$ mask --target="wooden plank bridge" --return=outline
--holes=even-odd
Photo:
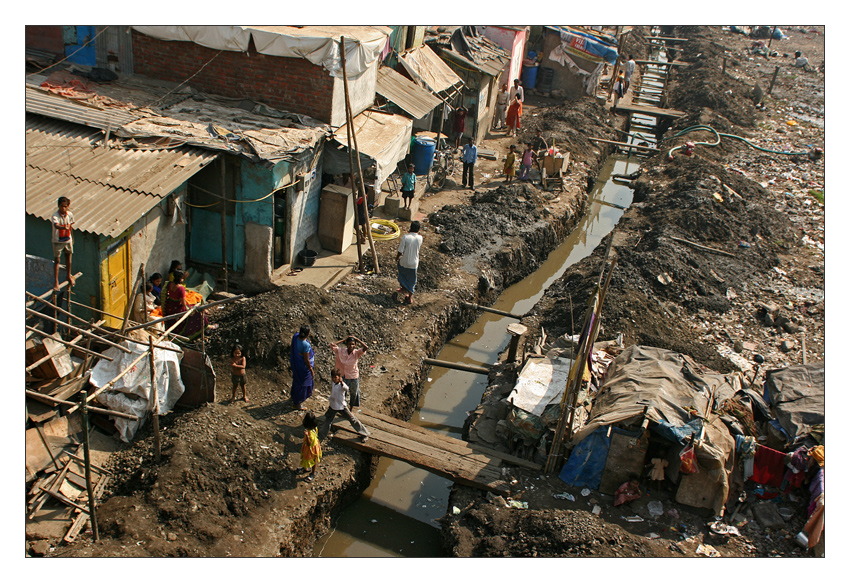
[[[364,443],[346,420],[333,423],[334,441],[364,452],[400,460],[461,484],[486,490],[506,496],[510,494],[510,486],[502,474],[503,462],[541,471],[542,466],[520,458],[475,445],[363,408],[355,408],[354,415],[371,431],[368,439]]]
[[[638,105],[630,103],[623,103],[621,100],[615,109],[617,111],[629,114],[635,113],[649,116],[664,117],[680,117],[685,115],[685,112],[680,110],[663,108],[646,105]]]

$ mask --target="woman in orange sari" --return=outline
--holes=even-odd
[[[509,135],[516,137],[517,129],[521,127],[520,119],[522,114],[522,101],[516,98],[513,98],[507,112],[507,117],[506,119],[509,131]]]

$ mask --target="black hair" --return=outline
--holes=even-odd
[[[64,203],[68,203],[70,206],[70,199],[64,196],[62,196],[58,198],[57,202],[57,206],[58,206]]]
[[[410,225],[410,232],[417,233],[420,229],[420,225],[419,221],[412,221]]]
[[[306,429],[310,430],[318,428],[318,423],[316,417],[314,413],[308,410],[305,415],[303,421],[303,425]]]
[[[307,337],[311,331],[309,326],[307,325],[302,325],[300,328],[299,332],[299,336],[303,337]]]
[[[184,272],[180,270],[177,270],[173,271],[173,277],[174,283],[182,283],[185,276]]]
[[[145,283],[145,290],[146,292],[150,292],[153,290],[153,286],[151,282],[149,281]]]
[[[795,57],[800,57],[801,55],[801,51],[796,51],[795,53]]]
[[[334,368],[331,373],[331,377],[337,376],[341,378],[343,377],[343,375],[339,368]]]
[[[169,273],[177,271],[179,267],[183,267],[181,262],[177,260],[173,260],[169,269]]]
[[[152,282],[158,279],[162,279],[163,277],[158,271],[150,276],[149,281]]]
[[[631,471],[628,475],[628,482],[639,482],[640,479],[638,474]]]
[[[234,344],[231,350],[231,356],[233,356],[233,353],[237,350],[242,351],[242,347],[241,345],[237,343],[238,344]]]

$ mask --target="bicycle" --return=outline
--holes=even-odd
[[[426,178],[426,187],[429,192],[437,192],[442,189],[445,183],[445,179],[453,174],[456,168],[456,149],[445,144],[445,140],[441,140],[442,147],[435,152],[433,164]]]

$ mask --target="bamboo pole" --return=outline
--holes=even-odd
[[[59,313],[66,314],[75,319],[90,324],[91,328],[98,331],[107,336],[113,336],[131,342],[142,343],[138,340],[122,334],[116,331],[107,330],[101,327],[99,324],[91,322],[65,311],[60,308]],[[162,347],[160,348],[176,352],[182,352],[182,350],[168,347]],[[52,306],[54,305],[35,296],[31,296],[48,305]],[[27,292],[27,295],[33,295]]]
[[[491,368],[478,365],[469,365],[428,358],[423,359],[424,364],[463,371],[488,375]]]
[[[38,297],[42,299],[46,299],[56,292],[52,289]],[[70,284],[67,280],[59,284],[59,290],[61,291]],[[75,280],[82,276],[82,272],[78,272],[75,276],[74,274]],[[31,307],[33,301],[25,303],[25,307]]]
[[[132,288],[131,287],[132,293],[125,312],[122,325],[119,332],[123,333],[126,327],[137,296],[139,292],[139,280],[143,277],[144,271],[144,263],[141,264]]]
[[[492,308],[478,304],[464,301],[462,305],[472,308],[481,310],[487,312],[496,314],[520,320],[524,317],[523,316],[505,311],[500,310]]]
[[[779,71],[780,67],[777,65],[772,76],[770,84],[768,89],[767,94],[770,95],[774,86],[775,81]]]
[[[94,540],[98,542],[99,536],[97,523],[96,504],[91,478],[91,466],[89,436],[89,426],[87,400],[84,398],[82,402],[82,412],[84,436],[84,462],[86,486],[88,497],[89,516]],[[87,397],[88,389],[83,389],[84,397]]]
[[[120,345],[99,337],[92,333],[70,324],[67,324],[56,319],[29,308],[25,308],[26,313],[50,321],[57,323],[79,334],[94,338],[103,342],[111,346],[128,353],[132,351]]]
[[[367,199],[365,189],[365,182],[360,161],[360,157],[356,133],[353,126],[353,113],[350,106],[349,93],[347,87],[347,76],[343,68],[346,102],[348,111],[352,126],[351,130],[355,152],[355,157],[358,169],[358,175],[360,179],[359,185],[361,194],[364,200],[364,210],[366,217],[366,229],[367,237],[373,257],[374,267],[374,271],[376,275],[380,275],[380,270],[378,257],[371,231],[370,219],[368,211]],[[342,59],[342,63],[344,68],[345,62],[344,37],[342,37],[343,44]]]
[[[25,394],[37,400],[45,400],[58,405],[78,406],[80,403],[64,400],[62,400],[27,389],[26,388]],[[138,420],[138,417],[134,415],[112,410],[88,406],[89,411],[101,413],[132,420]]]
[[[120,317],[114,314],[83,304],[69,299],[69,303],[78,306],[82,307],[97,313],[117,319]]]
[[[189,309],[192,310],[198,309],[199,311],[203,311],[219,305],[228,303],[245,298],[244,293],[237,296],[203,304],[198,304]],[[181,314],[171,314],[173,315],[166,316],[141,324],[127,328],[127,332],[147,328],[161,322],[172,320],[181,316]],[[165,334],[171,333],[170,330]],[[171,335],[178,336],[173,334]]]
[[[345,36],[341,37],[341,64],[343,72],[343,78],[345,97],[346,128],[351,182],[352,188],[352,204],[354,208],[355,218],[355,224],[359,223],[359,217],[356,203],[357,195],[357,188],[356,183],[358,178],[354,170],[353,121],[350,112],[350,105],[348,97],[348,90],[345,55]],[[358,271],[363,272],[363,263],[362,246],[360,238],[359,230],[356,239],[356,245],[358,257]],[[368,230],[372,229],[367,220],[367,225],[363,226]]]
[[[160,463],[161,447],[159,426],[158,401],[158,393],[156,381],[155,367],[154,346],[153,339],[149,337],[149,346],[150,356],[149,360],[151,389],[151,400],[152,422],[154,434],[155,462]]]
[[[49,445],[43,432],[40,424],[36,424],[35,427],[39,436],[53,463],[56,469],[57,470],[62,471]]]
[[[141,266],[142,279],[143,297],[143,322],[148,322],[148,310],[146,297],[147,295],[146,286],[147,288],[147,282],[146,278],[145,267],[143,263]]]
[[[596,142],[606,143],[630,148],[645,150],[656,152],[658,151],[658,148],[651,147],[647,146],[642,146],[634,144],[629,143],[610,140],[600,138],[588,137],[589,140]]]
[[[227,256],[226,219],[227,196],[226,191],[226,172],[225,161],[223,157],[220,158],[221,166],[221,179],[222,197],[221,206],[222,204],[221,214],[222,264],[223,268],[225,293],[228,291],[228,279]]]
[[[103,354],[88,350],[82,347],[72,344],[73,341],[67,341],[53,336],[43,331],[25,325],[25,329],[51,339],[62,344],[68,345],[81,352],[97,357],[112,361],[112,358]],[[30,365],[31,366],[26,368],[28,372],[35,365]],[[50,355],[50,358],[54,357],[57,355]],[[49,360],[49,358],[45,358],[44,361]],[[131,352],[128,349],[127,352]],[[41,365],[41,362],[37,363]]]

